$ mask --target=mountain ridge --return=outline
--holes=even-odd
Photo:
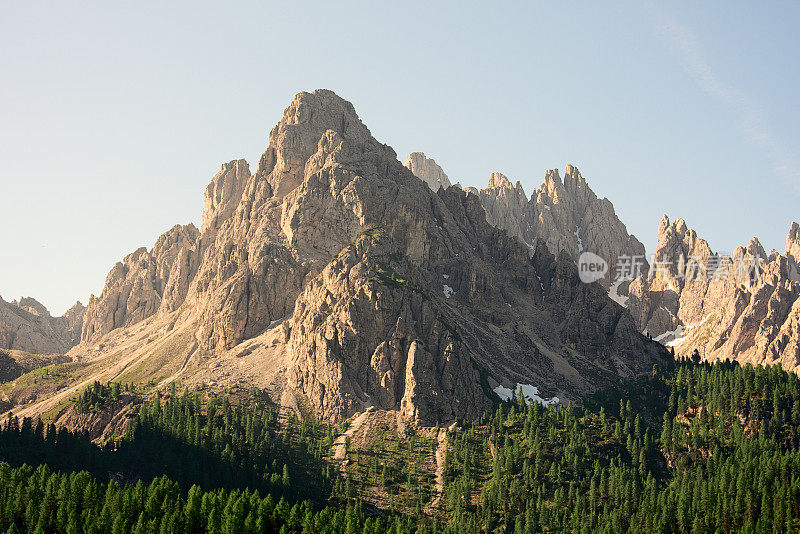
[[[46,307],[32,297],[23,297],[18,300],[7,302],[0,297],[0,349],[17,350],[35,354],[63,354],[79,342],[85,308],[82,303],[77,302],[60,317],[52,317]]]
[[[518,181],[515,185],[501,173],[492,173],[485,189],[466,187],[465,191],[480,197],[490,222],[526,244],[544,239],[551,250],[564,251],[577,262],[584,250],[597,253],[605,260],[616,257],[641,258],[640,271],[626,280],[618,279],[612,264],[601,282],[609,291],[609,296],[630,311],[640,331],[687,357],[697,350],[701,357],[713,360],[730,359],[757,364],[779,364],[788,370],[797,371],[800,364],[800,322],[793,307],[798,295],[795,283],[800,281],[800,224],[791,223],[783,255],[773,250],[768,256],[755,236],[728,256],[716,252],[680,217],[671,222],[665,214],[658,226],[658,243],[650,265],[644,255],[644,247],[634,236],[627,234],[608,199],[597,199],[577,169],[568,164],[563,182],[557,170],[547,171],[542,186],[528,198]],[[743,285],[725,280],[685,280],[690,257],[694,262],[692,269],[721,274],[741,272],[755,258],[762,258],[756,267],[764,271]],[[584,222],[573,214],[587,212],[586,206],[598,205],[597,211],[606,214],[598,220]],[[552,212],[554,206],[567,206],[555,217],[544,217],[536,213]],[[585,228],[601,228],[597,233],[602,239],[585,238]],[[571,237],[568,230],[574,226],[576,231]],[[583,210],[575,210],[574,205],[584,206]]]
[[[616,260],[621,256],[636,256],[642,259],[642,272],[647,272],[648,266],[643,245],[627,229],[617,216],[612,203],[608,199],[597,197],[577,168],[568,163],[562,179],[557,169],[548,170],[540,187],[533,190],[529,198],[519,180],[514,183],[502,173],[494,172],[490,175],[486,188],[464,187],[465,191],[478,195],[486,211],[489,222],[518,238],[533,250],[538,239],[543,239],[552,253],[557,254],[564,249],[576,261],[581,252],[588,251],[598,254],[612,267],[601,281],[605,288],[610,287]]]
[[[152,250],[139,249],[111,269],[102,294],[89,302],[81,344],[68,354],[87,365],[71,388],[93,379],[151,381],[162,385],[179,379],[186,385],[221,387],[227,385],[266,387],[276,402],[325,420],[336,421],[371,406],[396,411],[403,417],[431,423],[477,418],[499,400],[495,389],[520,383],[540,388],[542,395],[577,401],[624,379],[649,373],[653,364],[668,365],[664,351],[637,332],[633,320],[596,284],[580,284],[573,260],[562,251],[556,258],[542,242],[531,249],[488,223],[480,199],[457,188],[432,190],[400,163],[393,149],[375,140],[349,102],[326,90],[298,94],[269,135],[269,144],[252,175],[243,159],[223,164],[205,191],[201,229],[177,225],[159,238]],[[26,413],[50,407],[72,391],[65,389],[38,408],[35,401]]]
[[[751,238],[747,245],[739,245],[730,255],[716,252],[679,218],[671,223],[665,214],[659,225],[659,243],[654,257],[663,264],[653,271],[651,277],[641,277],[631,283],[631,309],[638,326],[687,357],[696,350],[701,358],[711,360],[734,359],[742,363],[780,365],[787,370],[797,372],[800,362],[800,280],[797,274],[800,246],[799,225],[792,221],[787,237],[785,253],[772,250],[768,256],[757,238]]]

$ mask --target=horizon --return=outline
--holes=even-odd
[[[494,170],[522,183],[528,198],[549,169],[575,165],[599,198],[608,197],[626,228],[653,254],[660,217],[681,218],[717,251],[727,252],[757,236],[766,250],[782,251],[800,193],[797,159],[799,96],[792,91],[800,76],[780,52],[800,49],[794,28],[800,19],[800,6],[778,3],[771,12],[741,3],[722,14],[708,6],[608,6],[571,13],[552,7],[526,7],[485,17],[472,6],[457,12],[440,6],[412,11],[374,6],[353,11],[354,20],[342,18],[347,9],[304,6],[230,8],[242,26],[232,35],[214,33],[224,11],[220,6],[154,6],[151,13],[131,13],[123,6],[104,6],[81,13],[68,7],[13,6],[1,39],[9,53],[0,63],[9,78],[0,91],[5,122],[0,128],[0,171],[6,192],[2,224],[7,261],[0,266],[0,295],[8,302],[27,295],[43,303],[55,317],[100,291],[110,267],[141,246],[150,249],[159,235],[178,223],[200,223],[203,191],[221,163],[243,157],[253,166],[267,145],[266,136],[296,92],[326,87],[350,102],[376,139],[393,147],[401,163],[416,150],[437,161],[453,183],[483,188]],[[341,35],[339,22],[362,28],[364,35]],[[303,32],[294,40],[293,24],[302,24]],[[399,21],[389,30],[380,26],[387,20]]]

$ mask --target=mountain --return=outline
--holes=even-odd
[[[742,363],[781,365],[784,369],[797,371],[800,361],[800,280],[797,275],[800,256],[800,225],[792,223],[787,239],[785,254],[774,251],[767,255],[757,238],[752,238],[746,246],[738,246],[732,254],[714,253],[709,244],[688,227],[682,218],[671,221],[665,214],[658,227],[658,243],[649,277],[642,276],[630,284],[629,307],[640,329],[675,349],[677,353],[687,355],[696,350],[702,358],[710,360],[734,359]]]
[[[122,262],[118,262],[108,274],[100,298],[92,295],[86,308],[81,335],[81,341],[92,341],[117,328],[134,324],[153,315],[162,307],[169,310],[176,299],[181,300],[185,295],[186,287],[175,287],[182,275],[182,270],[190,260],[188,254],[201,235],[194,225],[190,224],[185,226],[177,225],[161,236],[150,251],[143,247],[126,256]]]
[[[441,188],[447,189],[451,184],[447,176],[435,160],[426,157],[424,153],[418,152],[413,152],[406,158],[405,166],[416,176],[425,182],[434,192]]]
[[[6,302],[0,296],[0,349],[18,350],[33,354],[63,354],[79,342],[85,308],[79,301],[61,317],[52,317],[46,307],[31,297],[24,297],[18,301]]]
[[[470,186],[464,190],[478,196],[485,210],[488,222],[518,238],[533,251],[541,239],[552,253],[557,255],[564,251],[576,261],[583,252],[594,252],[607,262],[608,270],[599,283],[609,290],[616,276],[617,261],[621,258],[636,258],[642,273],[646,273],[648,269],[644,246],[627,229],[617,216],[612,203],[607,199],[597,197],[575,166],[567,165],[562,182],[558,169],[548,170],[541,186],[528,197],[519,181],[513,183],[504,175],[498,172],[492,173],[485,189],[479,190]],[[430,171],[421,163],[409,165],[408,161],[431,162],[422,153],[416,152],[409,155],[406,166],[420,178],[427,182]],[[619,300],[627,294],[627,284],[617,284],[611,293],[612,298]],[[445,181],[449,181],[442,171]],[[435,169],[442,170],[437,164]]]
[[[94,380],[165,384],[179,379],[184,386],[265,388],[276,402],[332,422],[372,407],[398,412],[406,418],[429,423],[478,418],[518,384],[546,399],[580,400],[600,390],[652,371],[653,363],[668,364],[663,349],[640,334],[627,311],[609,299],[600,284],[581,284],[573,258],[563,251],[554,256],[548,244],[561,242],[554,236],[527,245],[490,224],[479,197],[454,187],[433,189],[400,163],[392,149],[374,139],[349,102],[326,90],[298,94],[269,135],[269,142],[254,174],[243,159],[224,163],[205,191],[201,230],[191,225],[173,227],[149,250],[139,248],[112,269],[100,296],[93,296],[87,308],[81,344],[69,354],[87,365],[70,377],[56,396],[36,398],[25,414],[50,409]],[[576,171],[569,166],[567,187],[552,173],[534,205],[547,204],[554,214],[540,218],[558,229],[580,219],[587,243],[602,243],[591,224],[610,203],[595,200]]]
[[[576,168],[567,165],[563,182],[557,170],[547,171],[542,187],[528,198],[519,182],[513,183],[500,173],[492,173],[486,189],[466,188],[467,192],[479,197],[490,223],[516,237],[532,249],[541,239],[554,254],[563,251],[575,260],[585,251],[594,252],[609,263],[609,270],[600,283],[607,287],[611,298],[629,309],[640,331],[686,355],[696,350],[707,360],[731,359],[756,364],[778,363],[788,370],[796,370],[800,363],[800,304],[795,307],[800,290],[800,225],[793,223],[787,236],[785,253],[766,254],[757,237],[728,255],[717,253],[679,218],[672,222],[665,215],[659,226],[654,267],[644,261],[644,246],[628,233],[608,200],[597,198]],[[632,282],[615,282],[617,275],[613,258],[641,258],[641,274]],[[741,277],[756,268],[756,277]],[[414,153],[415,158],[425,161],[424,154]],[[406,165],[413,170],[420,169],[421,165]]]

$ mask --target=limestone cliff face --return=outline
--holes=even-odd
[[[84,317],[86,308],[82,303],[78,301],[60,318],[63,328],[66,330],[67,336],[70,340],[69,347],[73,346],[79,342],[81,338]]]
[[[640,335],[627,312],[609,300],[600,285],[579,283],[573,258],[563,254],[556,260],[543,241],[532,249],[487,222],[481,199],[458,188],[431,187],[450,183],[440,176],[424,183],[398,161],[394,150],[374,139],[349,102],[326,90],[298,94],[269,135],[269,143],[253,175],[243,160],[225,163],[206,189],[201,229],[174,227],[149,251],[140,248],[111,270],[101,296],[90,301],[83,330],[85,352],[100,341],[117,342],[114,333],[154,316],[168,318],[147,335],[146,343],[156,343],[170,332],[193,331],[193,338],[181,357],[183,370],[192,362],[201,367],[208,355],[249,354],[260,335],[281,329],[281,350],[282,396],[292,406],[306,407],[325,420],[337,420],[369,406],[400,411],[404,416],[428,422],[478,417],[493,405],[496,385],[533,384],[547,394],[576,400],[628,376],[649,372],[654,361],[664,362],[664,350]],[[410,166],[420,171],[419,162],[435,175],[434,162],[411,158]],[[492,186],[506,189],[507,179],[496,174]]]
[[[688,228],[683,219],[679,218],[672,222],[665,215],[660,222],[658,232],[659,239],[654,256],[655,260],[650,277],[642,276],[632,282],[629,289],[628,306],[640,329],[662,341],[669,341],[667,332],[673,332],[682,324],[679,315],[694,317],[703,312],[697,304],[708,291],[710,281],[704,276],[685,276],[687,261],[692,260],[704,264],[708,263],[713,254],[710,247],[706,241],[698,237],[695,231]],[[684,299],[681,303],[681,296],[685,291]]]
[[[525,242],[532,245],[541,239],[553,253],[564,251],[572,258],[576,258],[584,251],[593,252],[609,262],[608,274],[599,282],[608,288],[615,276],[615,268],[618,258],[625,256],[642,258],[642,270],[647,271],[644,246],[633,236],[628,233],[626,227],[618,218],[610,201],[598,198],[575,167],[568,165],[562,182],[558,170],[547,171],[541,187],[532,194],[520,223],[515,226],[501,226],[506,229],[511,228]],[[482,197],[491,191],[496,199],[499,195],[493,189],[482,190]]]
[[[5,349],[18,350],[33,354],[63,354],[79,342],[85,308],[79,301],[61,317],[53,317],[41,303],[30,297],[24,297],[18,301],[6,302],[0,297],[0,348]]]
[[[762,364],[779,364],[788,370],[797,370],[800,365],[800,349],[799,312],[800,283],[793,275],[797,250],[797,223],[793,223],[788,236],[785,255],[774,252],[768,256],[756,238],[751,239],[747,246],[737,247],[732,254],[714,253],[707,242],[703,240],[680,219],[671,222],[665,215],[659,226],[659,240],[650,277],[642,277],[631,283],[629,305],[639,328],[646,331],[656,339],[674,347],[677,353],[688,355],[696,349],[702,357],[711,360],[734,359],[743,363]]]
[[[511,235],[524,239],[529,221],[527,210],[529,201],[519,181],[512,185],[506,176],[496,171],[491,175],[486,188],[478,192],[482,204],[486,212],[487,221],[491,224],[506,231]],[[522,241],[529,244],[529,241]],[[558,248],[552,251],[557,252]]]
[[[788,263],[789,273],[790,280],[800,282],[800,225],[796,222],[792,222],[786,241],[786,255]],[[764,256],[763,249],[761,250],[762,256]]]
[[[462,195],[456,190],[441,191],[427,201],[434,210],[420,210],[417,199],[425,191],[400,174],[384,186],[395,195],[398,215],[417,205],[415,216],[389,218],[396,223],[366,231],[347,247],[300,293],[292,319],[286,327],[292,361],[287,382],[291,389],[303,392],[324,418],[335,420],[371,405],[400,411],[405,415],[431,423],[461,417],[476,418],[490,406],[493,395],[485,386],[520,382],[534,384],[553,395],[577,399],[603,385],[610,385],[621,376],[640,374],[658,358],[658,353],[638,334],[627,312],[609,300],[600,286],[579,283],[574,263],[566,255],[556,261],[542,245],[530,260],[523,244],[490,226],[476,197]]]
[[[416,176],[425,182],[434,192],[441,188],[447,189],[451,184],[447,176],[434,159],[426,157],[424,153],[418,152],[413,152],[406,158],[405,166]]]
[[[616,275],[617,259],[623,257],[636,257],[641,263],[641,271],[646,274],[648,267],[644,247],[627,229],[617,216],[611,202],[604,198],[598,198],[575,167],[567,165],[563,181],[557,169],[547,171],[542,185],[528,198],[519,181],[513,184],[504,174],[496,172],[491,175],[486,188],[480,190],[470,187],[464,191],[478,195],[486,212],[487,220],[493,225],[506,231],[512,236],[517,237],[532,250],[541,239],[554,255],[564,251],[575,261],[583,251],[596,253],[610,264],[607,274],[599,283],[609,289]],[[419,177],[425,180],[419,166],[406,163],[407,167]],[[624,295],[626,287],[614,287]]]
[[[117,328],[134,324],[155,314],[161,306],[165,288],[168,284],[174,266],[180,267],[181,260],[197,242],[199,233],[194,225],[190,224],[185,226],[177,225],[161,236],[150,251],[143,247],[126,256],[124,260],[116,264],[108,274],[100,297],[91,296],[84,316],[81,339],[85,341],[92,341]]]
[[[290,250],[306,259],[307,278],[295,300],[289,290],[285,301],[293,300],[292,318],[283,324],[288,347],[287,389],[307,400],[319,416],[334,421],[370,405],[401,411],[404,415],[431,422],[476,417],[490,405],[493,394],[484,386],[519,376],[522,383],[539,383],[544,390],[576,398],[616,377],[648,370],[657,354],[638,334],[626,313],[607,299],[601,288],[576,283],[574,264],[566,259],[556,263],[544,248],[539,251],[537,271],[522,244],[487,224],[480,201],[455,190],[437,188],[437,193],[399,164],[393,151],[373,139],[350,105],[327,91],[300,95],[271,136],[271,144],[256,175],[265,177],[281,205],[280,227]],[[308,160],[279,169],[270,163],[285,160],[279,133],[296,123],[296,117],[323,117],[324,123],[300,122],[295,138],[318,139],[315,147],[299,152]],[[578,368],[599,377],[591,384],[567,370]]]
[[[251,176],[249,166],[245,160],[234,160],[221,166],[220,171],[213,177],[211,183],[206,187],[202,217],[201,232],[217,230],[221,223],[229,218],[239,205],[244,189]]]
[[[362,231],[367,211],[382,212],[388,199],[377,194],[372,184],[366,184],[365,199],[356,196],[356,187],[364,181],[358,174],[364,167],[375,173],[387,167],[387,159],[396,160],[393,150],[374,140],[355,114],[353,106],[329,91],[299,94],[269,136],[269,146],[262,156],[256,173],[247,179],[237,205],[226,218],[217,218],[218,229],[212,237],[207,230],[202,235],[202,259],[189,292],[189,300],[201,313],[199,342],[209,350],[226,350],[263,331],[273,322],[291,315],[297,297],[310,278],[322,269],[327,262]]]

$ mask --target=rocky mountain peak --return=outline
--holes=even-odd
[[[657,234],[659,237],[666,232],[667,228],[670,226],[670,222],[669,218],[667,214],[663,214],[659,224]]]
[[[487,188],[496,188],[500,189],[513,188],[512,184],[505,175],[499,172],[493,172],[490,176],[487,184]]]
[[[79,302],[61,317],[53,317],[44,305],[32,297],[23,297],[18,301],[6,302],[0,297],[0,349],[13,349],[35,354],[61,354],[66,352],[79,341],[85,307]]]
[[[100,297],[93,297],[86,310],[81,351],[102,345],[111,358],[117,344],[131,335],[141,340],[128,359],[139,357],[158,376],[206,372],[230,382],[235,369],[239,369],[237,383],[254,383],[270,389],[280,403],[309,410],[324,420],[337,420],[373,405],[428,422],[477,417],[492,405],[494,386],[532,383],[548,394],[575,400],[622,377],[649,372],[664,353],[637,333],[633,321],[598,285],[578,283],[576,266],[562,253],[557,259],[542,242],[530,247],[488,223],[484,198],[453,188],[432,188],[397,160],[394,150],[374,139],[358,118],[352,105],[328,90],[298,94],[269,135],[269,143],[253,176],[241,159],[224,164],[205,190],[202,233],[188,226],[171,228],[151,250],[141,249],[113,268]],[[486,198],[498,199],[498,209],[511,204],[521,232],[530,203],[521,187],[498,175],[491,180],[502,186],[479,193]],[[571,238],[597,243],[591,223],[609,212],[606,205],[591,207],[576,201],[564,207],[564,217],[581,215],[587,229],[565,228]],[[162,342],[177,356],[171,360],[158,350]],[[216,369],[214,358],[229,359],[230,367]],[[246,371],[237,360],[252,362]]]
[[[545,173],[542,189],[552,189],[557,188],[563,184],[563,183],[560,177],[559,171],[556,167],[556,169],[548,169]]]
[[[82,341],[93,341],[117,328],[137,323],[155,314],[160,308],[175,265],[186,261],[186,253],[195,246],[201,234],[192,223],[185,225],[176,225],[159,237],[151,250],[141,247],[130,254],[112,268],[107,277],[100,297],[91,296],[84,315],[81,337]]]
[[[256,175],[260,179],[266,179],[274,196],[280,199],[301,184],[306,174],[306,162],[318,167],[324,162],[326,152],[333,152],[340,141],[346,141],[350,147],[364,147],[370,144],[372,150],[380,149],[391,152],[393,158],[396,157],[393,151],[375,141],[367,128],[360,120],[352,104],[341,98],[332,91],[320,89],[312,93],[304,92],[297,94],[291,105],[285,110],[282,119],[269,133],[269,149],[262,155]],[[321,152],[317,158],[311,158],[316,152]]]
[[[237,207],[245,187],[251,175],[248,163],[244,159],[230,161],[222,165],[219,171],[212,179],[205,192],[201,229],[203,233],[211,229],[216,229],[222,222],[230,217]]]
[[[16,304],[20,308],[36,316],[49,318],[51,315],[45,306],[35,299],[31,297],[21,297],[19,301],[15,301],[11,304]]]
[[[467,190],[478,195],[485,210],[487,221],[494,226],[505,230],[511,235],[522,236],[523,228],[528,199],[520,183],[514,186],[506,176],[498,172],[493,172],[490,176],[486,188],[479,191],[471,188]]]
[[[761,364],[778,364],[789,370],[798,370],[800,366],[800,280],[794,255],[799,227],[795,224],[790,228],[785,256],[774,251],[767,257],[759,240],[753,237],[746,246],[738,246],[730,256],[712,252],[712,248],[680,219],[671,224],[665,216],[659,227],[659,243],[656,251],[657,267],[649,279],[641,277],[631,283],[629,307],[640,328],[658,340],[671,346],[680,354],[689,355],[696,349],[707,360],[733,359],[742,363]]]
[[[424,153],[420,152],[412,152],[407,158],[404,165],[416,176],[425,182],[434,192],[441,188],[447,189],[451,184],[448,177],[434,159],[426,157]]]
[[[573,193],[577,193],[578,191],[587,189],[588,187],[586,182],[577,168],[570,164],[567,164],[565,170],[563,183],[567,190]]]
[[[747,253],[753,256],[760,258],[768,258],[765,250],[757,237],[752,237],[748,244],[746,248]]]
[[[201,234],[192,222],[186,225],[177,224],[158,238],[152,249],[152,254],[159,256],[175,256],[178,249],[180,249],[194,243]],[[143,247],[136,252],[147,254],[147,249]]]
[[[621,256],[638,257],[643,272],[647,271],[648,265],[644,257],[644,246],[633,236],[628,233],[624,225],[616,216],[613,205],[606,199],[598,199],[576,167],[572,165],[566,165],[563,182],[557,169],[547,170],[540,189],[533,191],[529,200],[519,182],[512,186],[510,180],[501,175],[492,175],[487,188],[478,192],[470,188],[466,190],[478,194],[486,211],[489,222],[521,240],[533,252],[540,239],[554,255],[564,251],[575,261],[582,252],[589,251],[599,255],[611,265],[606,277],[600,281],[603,286],[610,287],[614,273],[614,265]]]
[[[800,225],[796,222],[792,222],[787,236],[785,253],[787,260],[788,275],[791,281],[800,282]]]
[[[628,306],[641,331],[648,333],[661,342],[670,342],[683,325],[680,311],[682,294],[685,299],[695,294],[705,292],[708,287],[704,279],[686,279],[687,265],[697,261],[706,264],[712,253],[707,242],[697,237],[696,232],[688,227],[685,221],[680,217],[671,222],[665,213],[658,226],[658,241],[653,256],[654,264],[647,276],[640,276],[630,284]],[[697,308],[686,307],[683,311],[684,316],[690,313],[699,313]]]
[[[800,261],[800,225],[796,222],[792,222],[786,241],[786,254],[792,257],[796,261]]]
[[[665,215],[659,225],[658,232],[658,241],[654,255],[656,261],[677,259],[682,256],[685,261],[692,257],[706,259],[713,254],[708,242],[698,237],[695,231],[687,226],[686,222],[680,217],[670,223],[669,218]]]
[[[85,311],[85,307],[81,301],[77,301],[74,305],[65,312],[64,316],[72,318],[82,316]]]
[[[673,227],[677,233],[683,236],[688,233],[694,234],[696,237],[696,232],[688,228],[683,218],[678,217],[675,221]]]

